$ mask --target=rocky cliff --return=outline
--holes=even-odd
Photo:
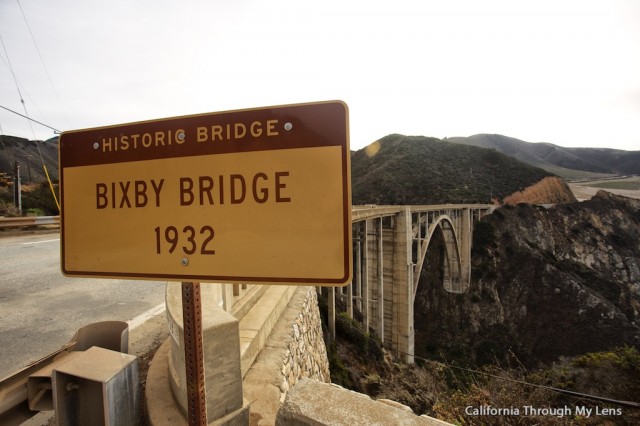
[[[534,184],[520,191],[518,191],[504,198],[503,203],[514,205],[521,203],[542,204],[568,203],[577,201],[570,188],[562,178],[555,176],[546,177]]]
[[[449,360],[455,358],[464,363],[491,363],[511,349],[527,366],[554,360],[561,356],[603,350],[616,346],[629,345],[640,349],[640,201],[617,196],[601,191],[589,201],[558,205],[549,209],[524,204],[502,207],[478,223],[474,232],[472,282],[466,294],[449,294],[442,288],[440,267],[443,254],[441,237],[435,236],[422,274],[415,303],[416,335],[416,355],[435,357],[445,353]]]

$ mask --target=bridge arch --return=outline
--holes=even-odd
[[[446,291],[452,293],[464,293],[468,288],[469,284],[465,278],[463,271],[464,266],[462,260],[461,246],[453,220],[448,214],[442,214],[428,225],[426,237],[418,248],[419,252],[414,275],[413,296],[412,301],[415,301],[420,277],[430,244],[435,231],[439,228],[442,233],[444,239],[445,245],[443,268],[443,286]],[[420,222],[419,227],[424,226]]]
[[[492,205],[466,205],[453,205],[378,206],[374,205],[354,206],[352,210],[353,280],[348,286],[321,290],[327,297],[329,333],[331,339],[335,339],[335,319],[337,309],[346,312],[349,317],[354,318],[354,313],[365,330],[376,333],[384,342],[405,356],[406,362],[413,362],[415,351],[415,319],[416,299],[420,297],[422,290],[417,291],[421,276],[437,267],[438,280],[442,280],[443,289],[450,293],[464,293],[470,287],[471,269],[471,243],[474,223],[496,208]],[[441,250],[436,258],[431,255],[426,262],[433,265],[425,268],[425,259],[429,250],[433,250]]]

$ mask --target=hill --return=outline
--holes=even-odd
[[[515,193],[524,193],[518,200],[537,203],[572,201],[565,197],[564,191],[554,179],[552,173],[533,167],[494,150],[453,143],[433,138],[394,134],[385,137],[363,149],[352,153],[352,172],[353,204],[429,204],[452,203],[488,203],[494,200],[501,201]],[[22,182],[43,182],[45,177],[36,143],[22,138],[0,135],[0,171],[12,175],[14,160],[21,164]],[[58,174],[57,138],[39,142],[41,152],[51,178],[56,182]],[[538,199],[530,193],[541,193],[539,189],[524,191],[535,184],[546,187],[545,194],[549,195],[549,187],[560,193],[560,197]]]
[[[46,180],[38,148],[35,141],[30,141],[26,139],[12,136],[0,135],[0,173],[6,173],[11,176],[13,175],[14,163],[16,160],[20,166],[21,181],[24,183],[31,182],[41,182]],[[52,180],[56,181],[58,178],[58,150],[57,137],[46,141],[39,142],[41,152],[49,174]]]
[[[532,143],[505,136],[493,134],[479,134],[468,137],[454,137],[445,139],[449,142],[486,148],[491,148],[534,166],[542,168],[550,172],[566,178],[574,178],[589,177],[589,175],[577,173],[579,171],[600,174],[640,174],[640,151],[628,151],[604,148],[565,148],[549,143]]]
[[[518,417],[516,422],[508,423],[503,416],[486,416],[480,420],[464,410],[468,406],[521,407],[525,406],[550,407],[591,404],[602,407],[603,402],[593,403],[522,385],[526,382],[627,401],[637,401],[640,389],[640,295],[636,289],[640,274],[640,213],[640,201],[601,192],[588,201],[558,205],[550,208],[524,204],[499,208],[475,224],[472,248],[472,277],[469,290],[464,294],[448,293],[442,284],[446,241],[438,231],[432,236],[426,261],[420,273],[413,306],[416,366],[405,366],[379,347],[379,342],[345,314],[346,306],[337,304],[336,341],[328,347],[332,381],[376,398],[387,398],[408,405],[415,411],[459,424],[505,425],[564,425],[639,424],[640,411],[624,407],[624,417],[563,418]],[[471,374],[459,366],[480,369],[480,374]],[[321,297],[321,309],[326,312],[326,298]],[[504,381],[508,378],[517,379],[519,383]]]
[[[640,201],[614,195],[601,191],[590,200],[578,203],[562,204],[548,209],[524,204],[499,209],[476,224],[472,251],[472,280],[469,291],[462,295],[447,293],[441,284],[441,272],[436,268],[438,257],[431,258],[424,269],[416,296],[416,352],[431,357],[442,351],[451,358],[456,357],[481,364],[494,361],[494,355],[512,350],[525,365],[533,366],[540,362],[553,362],[561,356],[569,356],[627,345],[640,349],[640,327],[638,323],[640,296],[635,288],[640,277],[640,259],[637,254],[640,247]],[[442,252],[434,245],[434,254]]]
[[[431,204],[454,203],[488,203],[494,200],[501,200],[510,195],[531,186],[552,174],[539,168],[531,166],[494,150],[453,143],[434,138],[394,134],[385,137],[358,151],[352,153],[352,194],[353,204]]]

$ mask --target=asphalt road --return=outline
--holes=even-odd
[[[130,321],[164,303],[165,282],[145,281],[130,281],[107,279],[64,277],[60,271],[60,242],[58,232],[33,235],[0,236],[0,379],[58,349],[70,340],[78,328],[94,322],[109,320]]]

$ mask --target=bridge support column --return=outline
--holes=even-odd
[[[361,223],[357,223],[356,242],[356,250],[353,282],[355,285],[355,291],[351,292],[355,294],[353,294],[349,303],[353,304],[354,297],[355,295],[355,305],[357,310],[361,312],[362,310],[361,298],[362,290],[362,274],[363,240]],[[353,318],[353,307],[349,312],[350,317]]]
[[[413,276],[412,253],[412,218],[409,206],[405,206],[404,210],[397,214],[395,222],[393,265],[393,311],[392,344],[393,349],[397,350],[407,363],[414,363],[414,341],[415,337],[413,323]]]
[[[472,227],[471,212],[469,208],[464,208],[461,212],[461,223],[459,231],[460,247],[461,280],[461,288],[462,292],[466,292],[470,285],[471,273],[471,256],[472,234]]]
[[[369,265],[370,245],[368,241],[369,239],[369,221],[365,219],[362,237],[363,239],[363,255],[362,259],[363,263],[362,268],[362,293],[361,291],[362,301],[363,329],[365,332],[369,332],[369,302],[370,298],[369,279]]]
[[[378,302],[377,307],[377,316],[376,320],[377,324],[377,333],[381,340],[384,341],[385,332],[384,327],[384,275],[383,240],[383,220],[381,217],[378,222],[377,237],[377,268],[378,272],[377,289],[377,298]]]
[[[327,291],[328,321],[329,335],[331,342],[335,342],[336,336],[336,324],[335,299],[336,287],[329,287]],[[351,284],[348,285],[351,287]]]

